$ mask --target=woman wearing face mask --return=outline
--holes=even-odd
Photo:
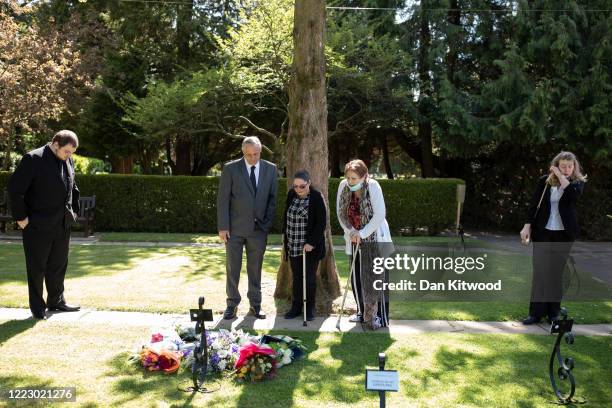
[[[311,186],[311,181],[309,173],[302,169],[294,175],[292,189],[288,190],[283,220],[284,247],[286,258],[290,263],[293,277],[292,304],[291,308],[285,315],[285,319],[292,319],[302,315],[303,297],[303,251],[306,251],[306,317],[308,321],[314,320],[315,314],[316,275],[319,262],[326,255],[324,234],[326,226],[326,208],[322,194]]]
[[[520,233],[523,242],[533,241],[533,272],[531,300],[528,317],[523,320],[523,324],[527,325],[538,323],[545,317],[551,322],[559,315],[562,292],[562,276],[573,242],[580,232],[577,217],[576,203],[582,193],[586,178],[582,173],[580,165],[575,155],[570,152],[561,152],[552,160],[549,174],[539,179],[528,210],[527,221]]]
[[[385,255],[385,249],[389,249],[392,244],[388,223],[385,218],[386,214],[385,204],[382,189],[377,181],[369,177],[367,167],[362,160],[353,160],[345,165],[345,179],[339,184],[336,209],[339,222],[344,231],[344,236],[346,244],[346,253],[352,258],[353,251],[359,242],[359,250],[356,257],[354,273],[352,277],[352,289],[357,305],[357,312],[349,321],[367,323],[373,330],[388,326],[389,314],[388,292],[374,290],[374,280],[386,279],[386,273],[378,275],[373,273],[372,267],[374,259]],[[388,243],[383,246],[378,244],[383,242]]]

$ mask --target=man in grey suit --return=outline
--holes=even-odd
[[[250,314],[260,319],[265,319],[265,314],[261,309],[261,272],[268,234],[271,227],[275,212],[277,195],[277,169],[275,165],[260,158],[262,147],[260,140],[256,137],[246,137],[242,144],[243,158],[225,164],[220,178],[217,202],[217,219],[219,236],[226,246],[226,283],[227,305],[223,318],[230,319],[235,317],[241,298],[238,288],[241,269],[243,248],[246,246],[248,285],[247,297],[250,303]]]

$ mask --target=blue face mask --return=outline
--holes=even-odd
[[[363,184],[363,182],[360,182],[356,184],[351,186],[350,184],[349,187],[349,188],[351,192],[355,192],[361,189]]]

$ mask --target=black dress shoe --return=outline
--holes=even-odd
[[[262,311],[260,307],[250,307],[249,311],[249,315],[251,315],[258,319],[265,319],[266,317],[265,313]]]
[[[302,304],[297,302],[292,302],[292,305],[289,311],[286,312],[284,316],[285,319],[292,319],[300,315],[301,313],[302,308]]]
[[[50,311],[59,311],[70,312],[79,311],[81,306],[77,305],[71,305],[64,302],[56,305],[51,306],[47,306]]]
[[[540,323],[541,319],[542,318],[536,318],[532,316],[529,316],[523,320],[522,323],[524,325],[530,325]]]
[[[223,315],[223,318],[227,320],[230,320],[236,317],[237,311],[237,307],[235,306],[228,306],[225,311]]]
[[[41,313],[32,313],[32,318],[36,320],[47,320],[47,317],[45,312],[44,311]]]

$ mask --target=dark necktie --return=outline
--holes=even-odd
[[[256,166],[251,166],[250,179],[255,195],[257,191],[257,186],[256,182],[255,171]]]

